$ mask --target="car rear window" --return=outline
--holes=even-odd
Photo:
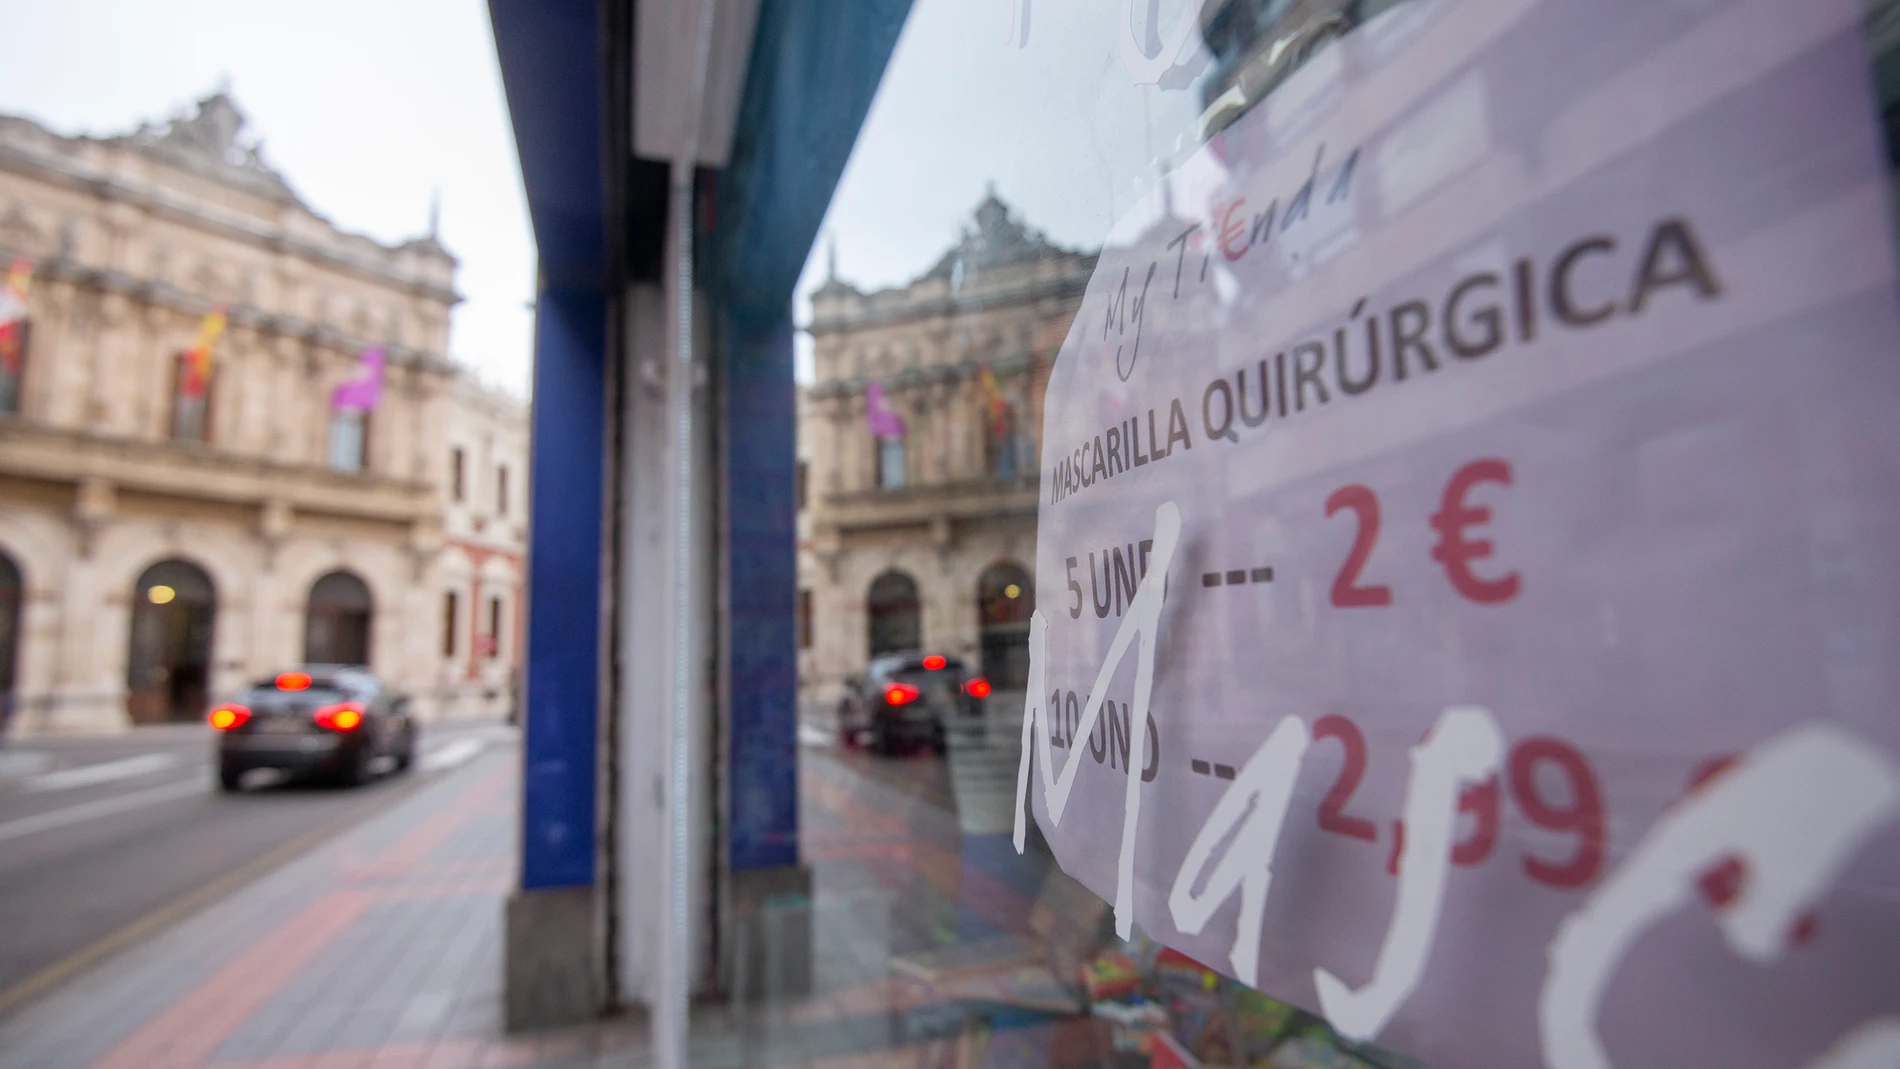
[[[257,713],[310,711],[321,707],[349,700],[351,695],[338,688],[314,685],[306,689],[298,691],[281,690],[274,687],[257,687],[248,692],[243,703]]]
[[[965,674],[963,663],[951,659],[943,668],[935,670],[925,669],[920,662],[910,661],[896,667],[887,678],[921,686],[926,683],[938,680],[944,680],[954,685],[961,684]]]

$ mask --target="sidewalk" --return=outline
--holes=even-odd
[[[577,1067],[644,1063],[646,1042],[628,1027],[611,1024],[511,1040],[501,1036],[501,909],[515,872],[515,750],[492,751],[318,849],[21,1010],[0,1026],[0,1064],[12,1069],[186,1069],[213,1065],[226,1069],[484,1069],[491,1066]]]
[[[634,1019],[525,1036],[502,1036],[502,916],[515,871],[518,752],[509,747],[488,752],[315,850],[0,1021],[0,1065],[10,1069],[478,1069],[503,1066],[579,1069],[649,1065],[649,1037]],[[745,963],[765,981],[755,1003],[695,1008],[691,1059],[694,1066],[937,1067],[1065,1066],[1087,1061],[1087,1023],[1066,993],[1050,1001],[1051,975],[1025,957],[1055,929],[1052,912],[1101,916],[1049,900],[1046,863],[1017,857],[1007,841],[1007,799],[1013,799],[1014,727],[1001,716],[992,740],[953,738],[951,758],[889,761],[809,747],[802,760],[805,854],[813,874],[813,895],[762,919],[768,958],[810,939],[811,987],[776,991],[774,961]],[[1004,959],[943,974],[937,956],[966,945],[1010,950]]]

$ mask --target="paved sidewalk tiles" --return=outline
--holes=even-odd
[[[517,753],[494,749],[340,836],[0,1021],[0,1066],[10,1069],[479,1069],[518,1066],[570,1069],[648,1065],[650,1039],[636,1019],[613,1019],[578,1028],[512,1038],[500,1034],[503,904],[516,872]],[[814,992],[810,997],[766,997],[759,1006],[696,1008],[692,1060],[696,1066],[948,1067],[1064,1065],[1064,1051],[1081,1043],[1077,1020],[941,996],[924,984],[893,975],[891,958],[965,940],[1024,934],[1033,894],[1020,887],[1022,870],[999,865],[994,835],[967,835],[930,767],[880,769],[815,755],[803,768],[806,855],[814,873],[808,928],[813,942]]]

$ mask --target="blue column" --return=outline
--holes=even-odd
[[[792,291],[909,9],[911,0],[783,0],[761,6],[729,163],[719,183],[718,224],[708,243],[710,276],[724,314],[728,503],[730,698],[730,866],[736,871],[797,865],[797,684],[794,620],[796,594],[795,419],[791,308]]]
[[[582,289],[543,289],[537,303],[531,466],[521,888],[526,889],[593,884],[595,875],[596,767],[601,612],[606,306],[603,295]]]
[[[726,337],[725,411],[729,596],[730,796],[730,865],[736,870],[792,866],[798,863],[796,660],[794,613],[796,596],[795,417],[792,325],[788,314],[762,329],[745,329],[729,321]]]

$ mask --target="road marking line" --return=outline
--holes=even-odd
[[[813,747],[827,747],[833,745],[833,737],[830,731],[801,722],[798,729],[798,740],[801,745]]]
[[[486,741],[481,738],[465,737],[452,740],[426,753],[422,758],[420,767],[425,771],[436,771],[454,768],[472,759],[486,747]]]
[[[118,954],[216,902],[344,832],[381,807],[406,799],[421,787],[421,781],[413,779],[389,788],[397,793],[390,798],[374,794],[325,823],[319,825],[166,904],[76,952],[42,968],[0,993],[0,1014],[6,1014],[18,1006],[49,991],[96,964]]]
[[[145,775],[173,767],[178,763],[177,755],[170,753],[152,753],[31,776],[24,781],[26,791],[39,792],[62,790],[92,785]]]
[[[195,778],[93,801],[18,819],[0,824],[0,843],[39,832],[72,825],[100,817],[206,793],[211,789],[206,778]]]

